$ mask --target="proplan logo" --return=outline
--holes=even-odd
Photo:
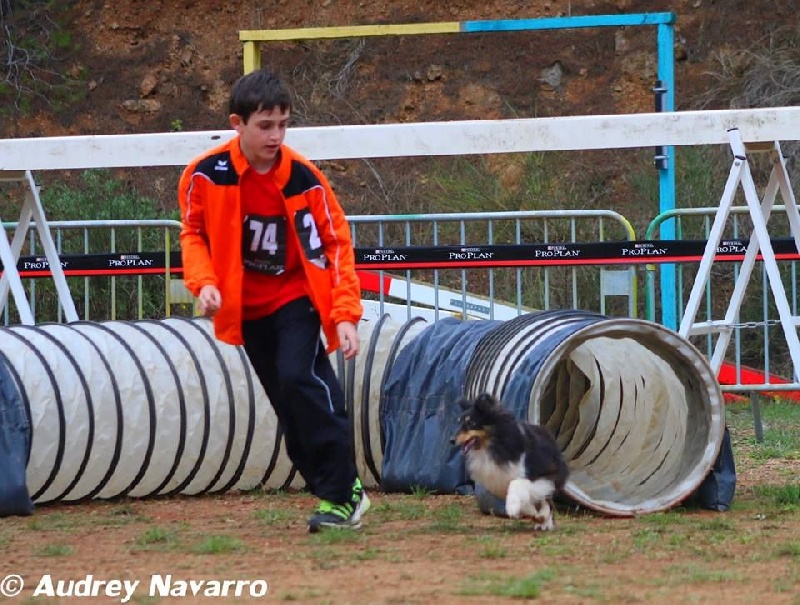
[[[633,249],[627,248],[622,248],[621,252],[623,257],[634,256],[641,256],[645,257],[654,256],[664,256],[668,251],[666,247],[657,247],[652,243],[642,243],[634,245]]]
[[[717,249],[717,253],[728,253],[743,254],[747,251],[747,246],[743,242],[739,240],[727,240],[721,242]]]
[[[368,253],[364,254],[363,259],[368,262],[393,261],[403,261],[407,260],[407,255],[399,253],[392,249],[377,249],[372,253]]]
[[[149,267],[153,266],[154,262],[152,259],[144,259],[134,253],[130,255],[120,255],[119,259],[110,259],[108,262],[108,266],[113,268],[132,267]]]
[[[217,162],[214,168],[215,171],[227,171],[228,169],[228,164],[229,164],[228,160],[217,160]]]
[[[34,259],[24,260],[21,267],[22,270],[45,270],[49,269],[49,260],[45,257],[35,257]],[[68,262],[62,260],[60,263],[63,268],[67,268]]]
[[[480,247],[462,247],[457,251],[448,253],[448,260],[491,260],[494,256],[494,252],[490,252],[482,251]]]
[[[548,245],[544,250],[536,250],[534,254],[535,258],[563,258],[576,257],[580,256],[580,251],[575,249],[572,250],[568,249],[566,245],[557,244],[555,245]]]

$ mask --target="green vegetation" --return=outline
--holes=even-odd
[[[726,418],[734,436],[739,435],[748,435],[737,443],[747,454],[749,459],[760,462],[776,459],[793,460],[800,460],[800,405],[793,401],[765,398],[761,397],[760,411],[764,432],[764,440],[760,444],[754,438],[752,412],[749,404],[737,403],[726,406]]]
[[[65,220],[81,222],[120,220],[175,220],[176,213],[163,211],[156,200],[141,193],[127,182],[104,170],[82,170],[74,181],[57,181],[42,188],[41,196],[58,250],[64,255],[102,254],[112,252],[132,253],[177,250],[177,229],[172,227],[171,239],[167,240],[168,228],[131,226],[109,227],[73,227],[55,228],[52,223]],[[67,279],[80,318],[89,320],[159,318],[166,316],[165,275],[153,275],[73,277]],[[54,284],[51,279],[35,279],[25,282],[34,303],[38,323],[61,320],[62,315]],[[34,231],[24,247],[25,253],[32,256],[43,255],[44,251]],[[10,305],[12,323],[18,323],[15,305]],[[18,200],[8,199],[3,206],[14,207]]]
[[[41,557],[62,557],[70,555],[74,552],[71,546],[63,544],[47,544],[36,550],[34,554]]]
[[[267,525],[284,525],[296,519],[296,514],[291,511],[280,509],[268,508],[270,509],[260,509],[255,512],[255,516],[258,520]]]
[[[56,108],[67,106],[82,98],[84,87],[80,85],[81,74],[72,72],[66,68],[66,62],[78,45],[69,30],[65,27],[70,3],[53,0],[0,0],[0,38],[3,48],[3,60],[0,66],[0,115],[6,116],[16,111],[28,114],[37,102]]]
[[[136,550],[155,551],[162,551],[175,550],[180,546],[180,542],[178,534],[174,529],[155,526],[148,528],[135,539]]]
[[[493,574],[484,574],[470,578],[468,585],[457,593],[466,596],[487,595],[517,599],[529,599],[539,597],[543,586],[558,576],[558,572],[553,569],[546,568],[524,577],[505,577]]]
[[[411,492],[416,498],[423,500],[428,497],[434,492],[422,486],[413,486]]]
[[[213,555],[240,552],[246,550],[244,542],[239,539],[229,535],[210,535],[197,542],[192,549],[193,553]]]

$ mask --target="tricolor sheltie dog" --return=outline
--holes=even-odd
[[[547,428],[520,421],[489,394],[483,394],[473,400],[462,399],[459,403],[463,410],[457,431],[451,441],[460,447],[466,458],[467,469],[471,478],[492,494],[504,500],[506,513],[510,518],[531,517],[537,530],[552,530],[555,526],[553,496],[563,489],[569,475],[568,467],[552,433]]]

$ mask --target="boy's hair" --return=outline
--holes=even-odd
[[[239,115],[246,124],[251,114],[261,110],[271,110],[278,106],[282,111],[291,111],[292,107],[291,95],[286,85],[273,73],[264,69],[260,69],[240,77],[234,84],[231,92],[229,104],[230,113]]]

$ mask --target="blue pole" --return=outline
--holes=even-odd
[[[461,24],[461,32],[483,32],[562,29],[615,26],[615,27],[673,24],[676,16],[672,13],[639,13],[635,14],[559,17],[530,19],[471,21],[466,21]]]
[[[663,111],[674,111],[675,105],[674,99],[675,87],[674,62],[674,14],[671,21],[659,24],[657,29],[658,49],[658,78],[665,88],[661,98]],[[662,324],[667,327],[676,330],[678,326],[677,315],[675,265],[671,263],[660,265],[661,285]],[[675,146],[664,146],[664,160],[659,165],[659,174],[660,214],[675,209]],[[665,240],[675,240],[675,223],[673,218],[663,222],[660,228],[660,239]]]
[[[673,12],[660,13],[649,13],[545,18],[535,19],[468,21],[460,23],[460,32],[488,32],[603,27],[609,26],[616,27],[651,25],[657,26],[658,67],[658,87],[664,89],[657,92],[660,111],[675,111],[674,40],[674,24],[677,18]],[[664,146],[659,148],[656,162],[659,172],[659,215],[675,208],[675,146]],[[672,329],[677,329],[676,274],[674,264],[664,264],[660,266],[661,284],[662,324]],[[675,239],[675,224],[673,218],[662,223],[660,230],[661,239],[670,240]]]

